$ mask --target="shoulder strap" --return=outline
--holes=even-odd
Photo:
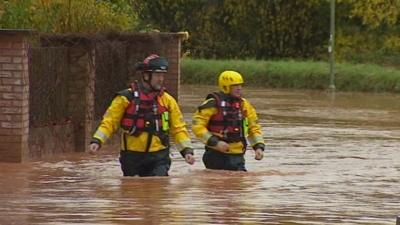
[[[205,97],[206,100],[203,104],[198,107],[199,112],[200,111],[204,109],[210,108],[214,108],[218,106],[218,101],[219,103],[220,98],[218,94],[219,93],[214,92],[209,94]]]
[[[139,86],[138,86],[136,81],[130,84],[130,91],[129,89],[125,89],[121,91],[117,92],[117,95],[120,95],[125,97],[129,100],[127,101],[133,101],[131,100],[135,98],[139,99],[140,95],[139,90],[140,92]]]
[[[117,95],[123,96],[125,97],[130,101],[131,101],[133,97],[132,92],[128,89],[124,89],[124,90],[117,92],[116,96]]]
[[[209,99],[201,105],[198,108],[199,111],[204,110],[202,109],[213,108],[217,107],[217,103],[215,99],[213,98],[211,98]]]
[[[211,98],[215,99],[216,101],[220,101],[221,98],[219,93],[217,92],[213,92],[211,93],[206,96],[206,100],[210,99]]]

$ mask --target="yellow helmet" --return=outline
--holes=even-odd
[[[220,90],[226,94],[228,94],[230,91],[230,86],[233,85],[243,84],[244,82],[242,76],[238,72],[232,71],[224,71],[219,75],[218,84]]]

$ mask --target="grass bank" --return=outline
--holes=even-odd
[[[329,63],[325,62],[303,61],[269,61],[247,60],[216,60],[194,59],[182,59],[181,76],[182,82],[186,84],[206,84],[215,85],[219,74],[225,70],[234,70],[239,72],[243,75],[247,85],[259,87],[278,88],[318,89],[328,89],[330,80]],[[356,91],[379,92],[391,92],[400,93],[400,70],[394,68],[368,64],[335,64],[336,74],[335,85],[337,91]]]

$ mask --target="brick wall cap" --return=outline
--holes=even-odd
[[[113,31],[109,32],[97,33],[93,34],[77,33],[55,34],[43,33],[40,34],[41,43],[45,46],[49,46],[62,45],[73,46],[78,44],[89,45],[98,41],[110,40],[129,41],[141,41],[156,40],[160,38],[162,40],[174,39],[187,40],[189,36],[189,32],[176,32],[178,33],[170,32],[160,32],[156,31],[148,32],[116,32]]]
[[[16,34],[31,35],[35,33],[36,33],[36,32],[30,29],[0,29],[0,35],[3,34]]]

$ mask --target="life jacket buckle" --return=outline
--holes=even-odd
[[[131,135],[133,135],[136,131],[136,127],[134,124],[129,131],[128,133]]]

